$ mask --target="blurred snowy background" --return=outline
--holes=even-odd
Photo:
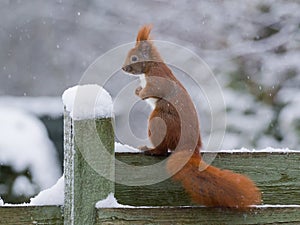
[[[227,130],[222,149],[247,147],[251,149],[268,147],[300,149],[300,2],[296,0],[251,0],[243,1],[235,0],[193,1],[183,0],[167,1],[163,0],[149,1],[111,1],[97,0],[75,1],[60,0],[52,1],[18,0],[1,0],[0,5],[0,122],[0,195],[5,202],[22,202],[56,182],[61,172],[62,152],[62,105],[59,97],[67,87],[77,84],[83,73],[92,62],[107,51],[122,44],[134,41],[138,28],[147,22],[154,25],[153,35],[155,39],[170,41],[189,48],[205,60],[216,76],[222,87],[227,107]],[[118,71],[114,80],[118,83],[115,88],[125,84],[131,80]],[[201,127],[205,136],[209,129]],[[134,123],[146,123],[138,120]],[[114,89],[113,83],[110,88]],[[205,120],[205,116],[200,119]]]

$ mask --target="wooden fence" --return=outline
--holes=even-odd
[[[138,166],[152,165],[164,159],[163,157],[153,157],[135,153],[114,153],[114,134],[111,118],[103,118],[80,120],[73,120],[66,111],[64,120],[65,136],[65,201],[64,206],[10,206],[0,207],[0,224],[7,225],[48,224],[82,225],[101,224],[284,224],[300,224],[300,152],[286,153],[246,153],[242,152],[232,153],[219,153],[214,161],[213,165],[246,174],[254,180],[263,192],[264,205],[253,209],[248,212],[242,212],[226,209],[201,207],[193,205],[179,184],[168,179],[151,185],[137,186],[130,186],[112,182],[114,177],[121,173],[124,181],[133,179],[131,174],[124,173],[123,165],[127,164]],[[99,200],[104,199],[112,191],[120,204],[137,206],[133,208],[96,208],[95,203]]]

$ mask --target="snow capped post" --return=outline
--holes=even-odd
[[[95,205],[99,200],[107,197],[109,193],[114,192],[114,134],[112,124],[112,100],[109,94],[101,87],[97,85],[85,85],[73,87],[65,91],[62,98],[65,107],[64,120],[64,165],[65,187],[64,214],[64,225],[74,224],[79,225],[86,224],[84,225],[94,224],[95,214]]]

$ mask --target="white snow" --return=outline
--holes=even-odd
[[[107,197],[108,198],[98,201],[95,205],[96,208],[134,208],[133,206],[125,205],[123,205],[117,202],[117,200],[114,196],[114,193],[110,193]]]
[[[125,144],[120,144],[122,143],[115,142],[115,152],[120,153],[140,153],[142,152],[138,149]]]
[[[34,186],[33,186],[28,178],[29,177],[24,176],[20,176],[16,178],[12,188],[12,192],[14,196],[18,196],[22,195],[27,196],[31,196],[35,194],[35,190]]]
[[[0,133],[2,138],[0,140],[0,164],[11,166],[14,171],[21,172],[28,169],[32,177],[32,183],[26,181],[22,178],[16,180],[14,186],[15,191],[20,190],[18,191],[26,192],[24,186],[25,182],[29,185],[27,191],[28,195],[32,194],[32,190],[37,188],[44,189],[49,187],[54,184],[61,174],[58,160],[56,156],[56,151],[54,145],[50,140],[46,129],[42,122],[35,117],[18,109],[7,107],[0,107]]]
[[[225,150],[227,149],[218,150],[214,151],[210,150],[201,150],[201,152],[205,153],[209,153],[213,152],[214,153],[300,153],[300,150],[292,150],[288,148],[278,148],[266,147],[268,148],[260,149],[251,149],[245,148],[235,149],[231,149]],[[142,153],[142,151],[134,147],[128,145],[115,142],[115,152],[120,153]]]
[[[223,150],[213,151],[201,150],[201,152],[206,152],[223,153],[300,153],[300,150],[291,150],[287,148],[282,148],[280,149],[276,148],[268,147],[264,149],[249,149],[245,148],[237,149]]]
[[[44,116],[49,116],[53,118],[57,118],[63,114],[63,105],[62,101],[60,97],[27,97],[5,96],[1,96],[0,99],[0,105],[3,106],[8,107],[19,108],[25,111],[33,114],[39,117]]]
[[[95,84],[89,85],[81,85],[72,87],[66,90],[63,94],[62,99],[67,111],[70,112],[70,116],[75,120],[90,119],[100,117],[104,118],[111,117],[113,113],[113,106],[112,99],[108,92],[100,86]]]
[[[260,208],[289,208],[291,207],[296,208],[300,208],[300,205],[283,205],[277,204],[273,205],[267,204],[263,204],[265,205],[256,205],[253,207]]]
[[[296,92],[292,93],[292,89],[291,92],[286,91],[286,92],[281,94],[281,97],[287,99],[283,102],[287,103],[285,107],[281,111],[279,117],[279,126],[283,134],[284,133],[285,134],[282,141],[284,146],[292,145],[290,146],[295,146],[299,145],[299,125],[300,117],[299,119],[300,111],[300,92],[296,94]]]
[[[15,204],[5,203],[0,199],[0,206],[14,207],[31,206],[53,205],[63,205],[64,203],[64,176],[62,176],[53,186],[47,189],[42,191],[36,196],[30,199],[30,203]]]
[[[300,150],[294,150],[287,148],[278,148],[266,147],[268,148],[260,149],[250,149],[246,148],[236,149],[227,149],[229,150],[224,149],[215,151],[209,150],[201,150],[201,152],[206,153],[211,153],[209,152],[218,153],[300,153]],[[115,142],[115,152],[120,153],[142,153],[142,151],[138,149],[125,144],[120,144],[122,143]]]
[[[54,186],[41,192],[36,196],[35,197],[30,199],[30,201],[29,205],[63,205],[64,203],[64,176],[62,176],[57,182]]]
[[[227,89],[226,88],[223,92],[226,104],[228,111],[226,115],[227,116],[226,125],[227,129],[223,141],[222,149],[228,149],[244,147],[249,148],[253,147],[253,140],[254,140],[261,145],[257,146],[262,149],[271,146],[278,146],[276,141],[272,138],[266,139],[267,135],[258,135],[264,132],[272,121],[274,112],[269,108],[265,105],[255,101],[253,96],[240,93],[238,97],[234,91]]]

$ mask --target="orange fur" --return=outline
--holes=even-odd
[[[261,194],[259,190],[249,178],[245,176],[228,170],[224,170],[208,165],[200,158],[198,154],[194,154],[190,159],[190,153],[186,151],[181,151],[172,154],[169,158],[167,164],[167,171],[174,174],[173,179],[181,182],[183,186],[194,202],[200,204],[208,206],[213,206],[235,208],[242,210],[248,209],[249,205],[260,204],[261,202]],[[182,168],[181,162],[184,160],[189,160]],[[181,169],[177,172],[180,167]]]
[[[195,107],[188,93],[161,58],[157,50],[151,41],[149,36],[152,26],[147,25],[141,28],[138,33],[136,46],[129,51],[124,65],[123,70],[134,75],[145,74],[146,84],[144,88],[138,87],[135,92],[142,100],[149,99],[155,100],[155,107],[149,118],[148,125],[148,136],[154,147],[153,149],[145,146],[141,148],[146,154],[153,155],[166,155],[169,149],[173,152],[167,162],[167,171],[172,175],[174,180],[180,181],[185,189],[190,195],[193,201],[197,203],[209,206],[228,207],[244,209],[253,204],[259,204],[261,201],[261,195],[259,190],[251,180],[245,176],[226,170],[222,170],[212,166],[207,165],[201,158],[199,153],[202,146],[198,119]]]
[[[144,26],[140,29],[138,34],[137,37],[136,41],[138,42],[143,41],[150,40],[150,35],[149,35],[151,31],[152,27],[152,25],[146,25]]]

